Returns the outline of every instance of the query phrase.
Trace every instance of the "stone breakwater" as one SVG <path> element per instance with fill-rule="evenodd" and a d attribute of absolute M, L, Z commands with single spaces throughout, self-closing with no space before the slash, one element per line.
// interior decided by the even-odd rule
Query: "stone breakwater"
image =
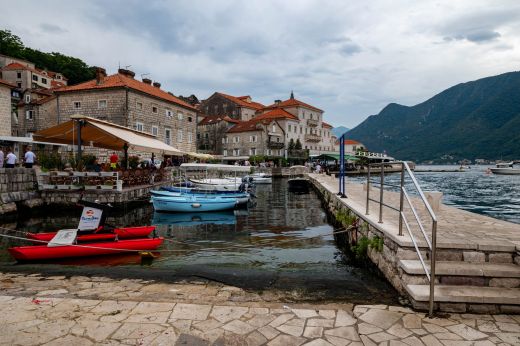
<path fill-rule="evenodd" d="M 436 212 L 438 218 L 435 305 L 436 310 L 451 312 L 499 313 L 520 313 L 520 225 L 507 222 L 468 212 L 441 204 Z M 383 223 L 378 222 L 379 204 L 370 202 L 370 214 L 366 216 L 366 188 L 359 184 L 347 184 L 347 198 L 338 197 L 338 180 L 324 175 L 310 174 L 309 178 L 323 200 L 324 206 L 335 219 L 346 226 L 354 223 L 358 226 L 350 233 L 337 235 L 338 244 L 346 246 L 356 245 L 361 237 L 369 244 L 365 249 L 366 259 L 372 262 L 402 296 L 407 298 L 416 309 L 428 310 L 429 285 L 410 236 L 403 229 L 404 235 L 398 236 L 398 213 L 385 207 L 383 213 Z M 429 252 L 417 226 L 412 229 L 423 257 L 429 267 Z M 399 208 L 399 193 L 384 191 L 385 203 Z M 427 233 L 431 228 L 427 221 L 425 209 L 418 207 L 417 211 L 425 223 Z M 413 220 L 410 208 L 405 208 L 404 212 L 408 220 Z M 371 196 L 379 196 L 379 190 L 374 188 Z"/>
<path fill-rule="evenodd" d="M 448 314 L 439 318 L 430 318 L 404 307 L 383 305 L 315 304 L 296 304 L 273 300 L 268 302 L 257 295 L 232 286 L 196 281 L 171 284 L 141 280 L 114 280 L 103 277 L 27 275 L 0 273 L 0 327 L 2 331 L 1 344 L 16 345 L 182 345 L 297 346 L 301 345 L 318 346 L 408 345 L 412 346 L 449 345 L 468 345 L 479 346 L 520 344 L 520 315 L 502 315 Z"/>
<path fill-rule="evenodd" d="M 30 208 L 37 207 L 43 205 L 43 201 L 40 196 L 37 190 L 37 183 L 35 169 L 17 168 L 8 169 L 4 168 L 0 168 L 0 215 L 16 212 L 19 206 Z"/>

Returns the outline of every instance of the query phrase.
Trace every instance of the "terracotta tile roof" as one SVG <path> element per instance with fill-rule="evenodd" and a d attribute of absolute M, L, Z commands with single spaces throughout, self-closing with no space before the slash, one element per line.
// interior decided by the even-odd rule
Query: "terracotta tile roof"
<path fill-rule="evenodd" d="M 241 96 L 237 97 L 229 95 L 219 92 L 216 93 L 239 105 L 243 107 L 259 110 L 265 107 L 265 106 L 257 102 L 252 101 L 247 103 L 246 99 L 251 97 L 249 96 Z"/>
<path fill-rule="evenodd" d="M 51 88 L 60 88 L 66 86 L 65 83 L 53 80 L 51 80 Z"/>
<path fill-rule="evenodd" d="M 289 99 L 281 102 L 277 104 L 275 103 L 266 107 L 267 108 L 281 108 L 292 107 L 296 107 L 300 106 L 301 107 L 305 107 L 316 111 L 323 112 L 322 110 L 313 106 L 296 99 L 292 98 Z"/>
<path fill-rule="evenodd" d="M 361 144 L 361 143 L 355 140 L 350 139 L 346 139 L 345 142 L 346 145 L 356 145 Z M 340 143 L 339 144 L 339 139 L 338 139 L 335 144 L 339 145 Z"/>
<path fill-rule="evenodd" d="M 13 84 L 5 80 L 1 79 L 0 80 L 0 84 L 7 86 L 11 88 L 16 88 L 16 85 Z"/>
<path fill-rule="evenodd" d="M 322 126 L 325 127 L 329 128 L 333 128 L 333 126 L 323 121 L 322 122 Z"/>
<path fill-rule="evenodd" d="M 47 76 L 51 78 L 55 78 L 58 73 L 57 72 L 49 71 L 44 70 L 36 68 L 34 69 L 25 65 L 15 62 L 9 64 L 2 68 L 2 70 L 6 71 L 11 70 L 27 70 L 35 73 L 42 74 L 47 74 Z M 67 80 L 67 78 L 66 78 L 62 75 L 62 80 Z"/>
<path fill-rule="evenodd" d="M 207 125 L 215 123 L 222 121 L 225 121 L 237 124 L 241 122 L 240 121 L 236 119 L 234 119 L 226 115 L 227 116 L 206 116 L 197 124 L 200 125 Z"/>
<path fill-rule="evenodd" d="M 98 90 L 114 88 L 122 88 L 126 87 L 172 103 L 173 103 L 197 112 L 197 109 L 191 105 L 161 89 L 118 73 L 116 74 L 105 77 L 101 84 L 97 84 L 96 79 L 93 80 L 70 86 L 63 87 L 56 90 L 56 93 L 92 90 Z"/>
<path fill-rule="evenodd" d="M 256 127 L 259 122 L 253 119 L 248 121 L 238 123 L 227 131 L 229 133 L 247 132 L 252 131 L 259 131 L 261 130 Z"/>
<path fill-rule="evenodd" d="M 265 120 L 284 119 L 288 119 L 296 121 L 299 121 L 298 117 L 297 117 L 281 108 L 276 108 L 272 110 L 260 115 L 253 118 L 253 120 L 260 121 Z"/>

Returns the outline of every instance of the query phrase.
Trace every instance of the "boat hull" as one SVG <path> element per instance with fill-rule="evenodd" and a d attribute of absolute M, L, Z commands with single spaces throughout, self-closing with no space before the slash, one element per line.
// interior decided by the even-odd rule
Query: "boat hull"
<path fill-rule="evenodd" d="M 233 209 L 237 204 L 236 198 L 232 198 L 224 199 L 220 197 L 215 197 L 189 196 L 172 197 L 152 197 L 152 201 L 155 211 L 176 212 L 194 212 L 217 211 Z"/>
<path fill-rule="evenodd" d="M 136 227 L 118 228 L 114 229 L 113 233 L 101 233 L 79 234 L 77 238 L 78 242 L 85 242 L 107 240 L 113 240 L 117 237 L 118 239 L 122 239 L 141 238 L 146 237 L 156 228 L 153 226 L 144 226 L 142 227 Z M 57 232 L 47 232 L 43 233 L 27 233 L 26 236 L 29 239 L 41 241 L 50 241 L 55 236 Z"/>
<path fill-rule="evenodd" d="M 208 196 L 210 197 L 217 196 L 222 199 L 227 201 L 228 200 L 235 200 L 237 204 L 243 204 L 247 203 L 250 199 L 250 194 L 242 192 L 236 193 L 223 193 L 221 194 L 213 192 L 208 194 L 209 193 L 195 192 L 187 193 L 164 191 L 159 191 L 151 191 L 152 196 L 157 197 L 174 197 L 193 196 L 197 196 L 204 197 Z"/>
<path fill-rule="evenodd" d="M 520 169 L 512 168 L 490 168 L 490 169 L 493 174 L 502 175 L 520 175 Z"/>
<path fill-rule="evenodd" d="M 129 252 L 139 250 L 156 250 L 162 243 L 165 238 L 154 238 L 132 239 L 109 242 L 93 243 L 92 244 L 76 246 L 72 245 L 49 247 L 42 245 L 15 247 L 8 249 L 9 253 L 18 261 L 26 261 L 43 260 L 63 258 L 84 257 L 93 256 L 115 254 Z"/>

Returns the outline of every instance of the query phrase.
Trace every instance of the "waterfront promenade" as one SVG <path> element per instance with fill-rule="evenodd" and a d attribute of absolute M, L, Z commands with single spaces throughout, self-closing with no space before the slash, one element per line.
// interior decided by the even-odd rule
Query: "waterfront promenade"
<path fill-rule="evenodd" d="M 459 314 L 455 313 L 432 319 L 404 307 L 381 305 L 357 305 L 334 303 L 291 303 L 289 297 L 280 296 L 273 292 L 258 293 L 245 291 L 236 287 L 197 280 L 171 284 L 135 279 L 114 280 L 106 277 L 56 276 L 46 277 L 35 274 L 30 275 L 2 273 L 0 277 L 0 344 L 5 345 L 167 345 L 239 345 L 250 346 L 265 345 L 362 346 L 382 345 L 403 346 L 472 345 L 476 346 L 520 344 L 520 315 Z"/>

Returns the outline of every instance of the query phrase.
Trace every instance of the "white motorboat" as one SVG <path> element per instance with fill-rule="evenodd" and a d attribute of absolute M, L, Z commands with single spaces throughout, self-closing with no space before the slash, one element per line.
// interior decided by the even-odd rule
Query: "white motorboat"
<path fill-rule="evenodd" d="M 252 178 L 252 182 L 256 184 L 271 184 L 272 182 L 272 176 L 266 173 L 254 173 L 247 176 L 246 177 Z"/>
<path fill-rule="evenodd" d="M 520 168 L 515 168 L 514 166 L 514 162 L 510 162 L 506 163 L 498 163 L 495 168 L 490 168 L 490 169 L 493 174 L 502 175 L 520 175 Z"/>
<path fill-rule="evenodd" d="M 237 191 L 242 183 L 242 179 L 238 177 L 234 178 L 216 178 L 194 179 L 190 179 L 194 186 L 201 189 L 213 190 L 222 191 L 226 191 L 230 190 Z"/>

